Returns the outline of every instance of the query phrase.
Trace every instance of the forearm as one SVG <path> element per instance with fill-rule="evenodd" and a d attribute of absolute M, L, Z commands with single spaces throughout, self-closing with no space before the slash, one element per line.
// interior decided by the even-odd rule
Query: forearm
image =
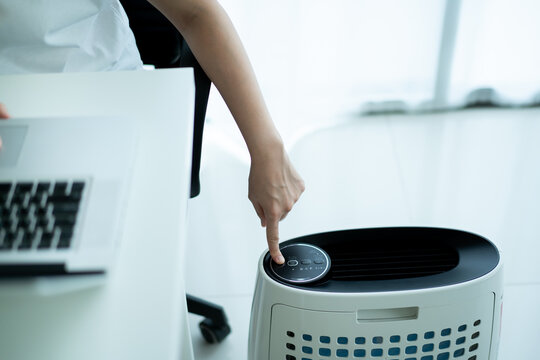
<path fill-rule="evenodd" d="M 282 146 L 281 139 L 272 121 L 266 106 L 247 55 L 230 19 L 221 6 L 215 0 L 198 0 L 194 3 L 179 1 L 168 1 L 164 3 L 158 0 L 157 5 L 176 26 L 188 43 L 192 51 L 205 71 L 221 94 L 233 116 L 245 140 L 252 157 L 264 154 L 269 147 Z"/>
<path fill-rule="evenodd" d="M 279 221 L 287 215 L 304 190 L 304 183 L 290 162 L 284 149 L 282 141 L 271 119 L 247 56 L 239 38 L 228 16 L 216 0 L 149 0 L 176 26 L 188 43 L 192 51 L 207 74 L 220 92 L 231 112 L 247 144 L 252 160 L 250 168 L 248 196 L 261 220 L 261 225 L 266 227 L 267 241 L 272 259 L 280 264 L 285 262 L 279 248 Z"/>

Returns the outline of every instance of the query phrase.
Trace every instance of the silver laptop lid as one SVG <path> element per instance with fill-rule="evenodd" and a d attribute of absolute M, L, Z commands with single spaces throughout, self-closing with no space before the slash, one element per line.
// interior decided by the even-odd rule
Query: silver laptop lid
<path fill-rule="evenodd" d="M 53 273 L 85 273 L 104 272 L 110 265 L 120 236 L 131 171 L 135 158 L 137 131 L 137 125 L 129 119 L 116 117 L 79 117 L 75 118 L 52 118 L 14 119 L 0 122 L 0 135 L 3 141 L 3 147 L 0 151 L 0 275 L 35 275 Z"/>

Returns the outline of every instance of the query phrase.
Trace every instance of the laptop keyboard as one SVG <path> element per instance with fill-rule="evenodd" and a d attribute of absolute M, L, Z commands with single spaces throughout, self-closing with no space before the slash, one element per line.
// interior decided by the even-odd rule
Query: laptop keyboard
<path fill-rule="evenodd" d="M 72 246 L 73 235 L 81 200 L 85 186 L 85 181 L 29 182 L 10 182 L 0 181 L 0 252 L 13 251 L 26 251 L 37 250 L 42 251 L 59 249 L 66 250 Z"/>

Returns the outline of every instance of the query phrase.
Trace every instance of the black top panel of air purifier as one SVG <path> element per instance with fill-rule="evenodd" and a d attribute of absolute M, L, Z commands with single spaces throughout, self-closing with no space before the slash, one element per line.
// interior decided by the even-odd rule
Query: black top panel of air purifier
<path fill-rule="evenodd" d="M 286 241 L 281 244 L 286 261 L 282 269 L 289 270 L 285 276 L 281 276 L 275 271 L 277 264 L 273 263 L 268 253 L 264 260 L 264 267 L 267 274 L 276 281 L 291 286 L 308 290 L 331 292 L 364 292 L 397 291 L 430 288 L 462 283 L 484 276 L 494 269 L 500 261 L 498 250 L 490 241 L 472 233 L 451 229 L 418 227 L 395 227 L 387 228 L 354 229 L 321 233 L 301 237 Z M 286 249 L 295 244 L 307 244 L 319 248 L 328 255 L 331 265 L 325 274 L 316 278 L 312 277 L 306 281 L 294 281 L 294 275 L 289 275 L 297 270 L 298 264 L 291 260 L 301 261 L 296 254 L 293 260 Z M 297 266 L 292 272 L 292 265 Z"/>

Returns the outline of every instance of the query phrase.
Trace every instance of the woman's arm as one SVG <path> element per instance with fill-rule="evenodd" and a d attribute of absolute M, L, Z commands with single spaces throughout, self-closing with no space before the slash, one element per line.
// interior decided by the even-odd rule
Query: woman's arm
<path fill-rule="evenodd" d="M 251 156 L 251 168 L 249 178 L 249 198 L 261 220 L 261 224 L 266 227 L 268 246 L 273 259 L 280 264 L 284 261 L 278 246 L 279 239 L 278 222 L 285 217 L 304 190 L 304 183 L 288 159 L 283 143 L 267 109 L 252 68 L 242 44 L 228 16 L 216 0 L 148 0 L 157 8 L 175 25 L 189 45 L 195 56 L 224 99 L 236 122 L 246 143 Z"/>

